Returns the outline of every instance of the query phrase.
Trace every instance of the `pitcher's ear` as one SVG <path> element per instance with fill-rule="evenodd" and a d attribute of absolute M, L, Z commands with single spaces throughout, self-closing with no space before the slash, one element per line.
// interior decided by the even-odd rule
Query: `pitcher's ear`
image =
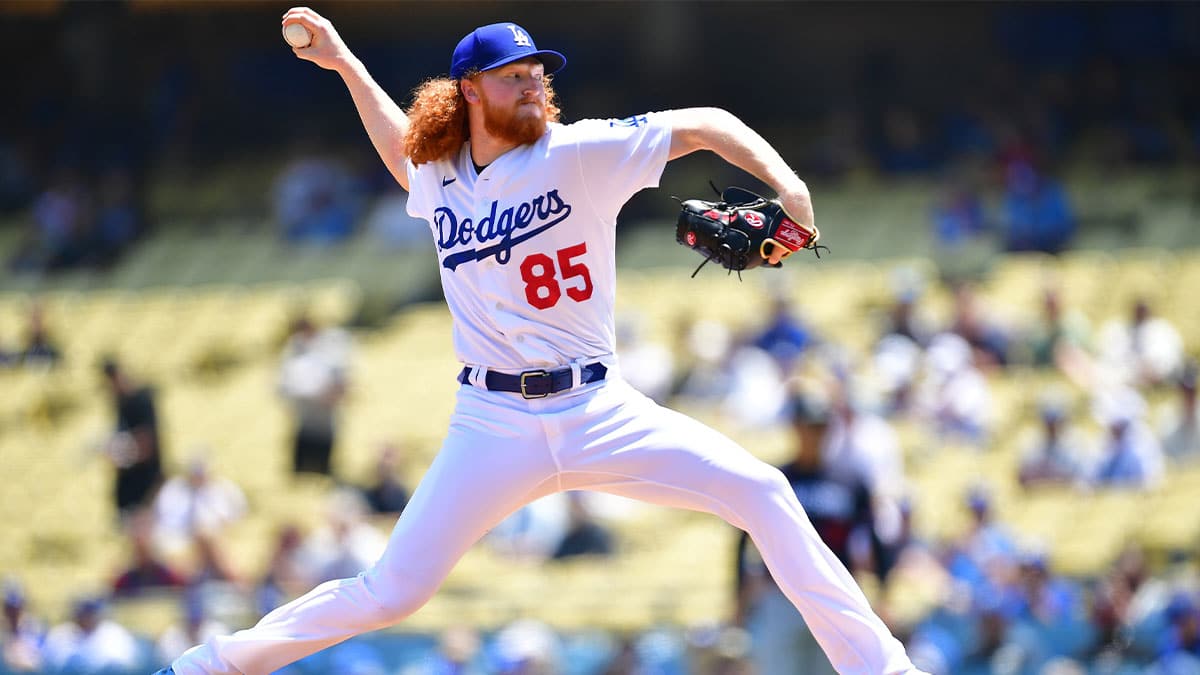
<path fill-rule="evenodd" d="M 459 84 L 465 100 L 471 103 L 480 103 L 479 93 L 475 85 L 475 83 L 468 79 L 465 78 L 461 79 Z"/>

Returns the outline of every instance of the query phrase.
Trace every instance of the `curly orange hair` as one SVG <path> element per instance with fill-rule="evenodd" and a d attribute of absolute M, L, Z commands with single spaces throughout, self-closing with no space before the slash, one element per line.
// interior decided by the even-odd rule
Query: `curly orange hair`
<path fill-rule="evenodd" d="M 438 160 L 457 152 L 469 137 L 467 105 L 458 80 L 446 78 L 433 78 L 422 83 L 413 91 L 413 102 L 407 113 L 410 128 L 404 138 L 405 149 L 410 160 L 415 165 Z M 544 83 L 546 98 L 546 119 L 548 123 L 559 122 L 561 112 L 549 76 L 545 76 Z"/>

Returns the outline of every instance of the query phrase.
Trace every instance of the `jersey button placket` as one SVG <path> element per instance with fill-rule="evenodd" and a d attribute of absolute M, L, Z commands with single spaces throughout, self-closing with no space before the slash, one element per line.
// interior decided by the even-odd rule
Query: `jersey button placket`
<path fill-rule="evenodd" d="M 495 300 L 491 305 L 497 313 L 504 312 L 513 306 L 513 295 L 507 279 L 505 267 L 499 264 L 495 254 L 479 261 L 477 271 L 480 291 Z M 478 180 L 474 186 L 474 222 L 477 228 L 483 218 L 490 216 L 493 198 L 486 182 Z M 475 246 L 481 248 L 495 245 L 498 241 L 492 240 L 481 242 L 478 238 L 478 231 L 476 231 Z"/>

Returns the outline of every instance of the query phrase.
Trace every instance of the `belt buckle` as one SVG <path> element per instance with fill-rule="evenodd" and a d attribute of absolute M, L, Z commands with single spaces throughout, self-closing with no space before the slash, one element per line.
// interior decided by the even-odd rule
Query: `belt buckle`
<path fill-rule="evenodd" d="M 547 397 L 550 392 L 548 391 L 542 394 L 537 394 L 531 395 L 527 393 L 527 378 L 531 376 L 549 376 L 548 372 L 544 370 L 539 370 L 535 371 L 528 371 L 520 373 L 520 392 L 524 399 L 538 399 Z"/>

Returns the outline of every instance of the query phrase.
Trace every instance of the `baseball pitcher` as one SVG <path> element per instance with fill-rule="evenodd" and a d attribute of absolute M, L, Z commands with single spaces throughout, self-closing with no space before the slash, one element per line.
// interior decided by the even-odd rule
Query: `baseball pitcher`
<path fill-rule="evenodd" d="M 493 526 L 531 500 L 563 490 L 597 490 L 668 506 L 710 512 L 749 533 L 784 595 L 797 607 L 838 672 L 877 675 L 918 672 L 838 559 L 822 543 L 782 473 L 707 426 L 652 402 L 623 381 L 614 352 L 615 222 L 619 210 L 637 191 L 656 186 L 669 160 L 707 149 L 760 179 L 780 195 L 775 201 L 736 191 L 716 203 L 687 205 L 676 237 L 732 271 L 777 264 L 793 251 L 812 246 L 818 238 L 808 188 L 765 140 L 728 112 L 713 108 L 684 109 L 562 124 L 550 79 L 567 61 L 561 53 L 537 48 L 531 35 L 514 22 L 485 25 L 467 34 L 453 51 L 448 77 L 422 83 L 409 110 L 401 109 L 370 76 L 327 19 L 304 7 L 286 11 L 282 24 L 301 23 L 313 37 L 294 54 L 342 76 L 374 147 L 399 184 L 409 191 L 407 211 L 429 223 L 461 368 L 456 405 L 443 445 L 399 520 L 379 561 L 355 578 L 329 582 L 266 615 L 256 626 L 190 649 L 163 672 L 263 675 L 351 637 L 400 622 L 427 602 L 461 556 Z"/>

